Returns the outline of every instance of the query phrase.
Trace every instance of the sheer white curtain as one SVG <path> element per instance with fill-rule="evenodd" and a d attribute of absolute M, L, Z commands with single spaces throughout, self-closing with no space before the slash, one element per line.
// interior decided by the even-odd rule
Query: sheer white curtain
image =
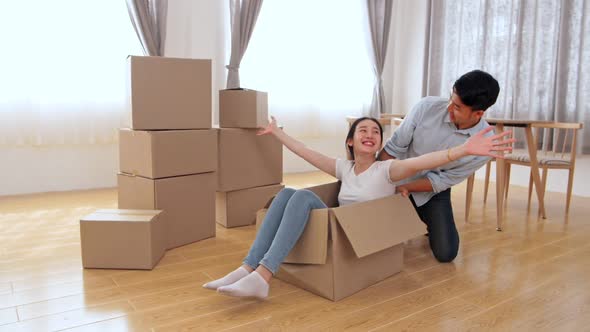
<path fill-rule="evenodd" d="M 491 1 L 470 0 L 431 0 L 429 60 L 426 77 L 428 81 L 426 94 L 447 96 L 454 81 L 462 74 L 472 69 L 481 68 L 493 74 L 500 82 L 501 90 L 497 103 L 487 112 L 489 117 L 531 119 L 571 122 L 585 122 L 585 128 L 581 133 L 581 144 L 586 153 L 590 152 L 590 95 L 590 15 L 590 1 L 584 0 L 540 1 L 502 0 Z"/>
<path fill-rule="evenodd" d="M 293 1 L 265 0 L 259 15 L 255 30 L 240 68 L 242 87 L 269 92 L 269 112 L 277 117 L 280 124 L 284 124 L 290 134 L 300 137 L 313 137 L 342 136 L 347 130 L 346 115 L 360 115 L 370 107 L 373 90 L 374 76 L 367 47 L 367 36 L 363 4 L 360 0 L 305 0 Z"/>
<path fill-rule="evenodd" d="M 126 56 L 130 54 L 142 54 L 141 47 L 130 21 L 125 1 L 62 0 L 58 1 L 19 0 L 15 1 L 4 1 L 0 3 L 0 38 L 3 47 L 0 53 L 0 146 L 37 146 L 69 144 L 87 144 L 116 141 L 118 128 L 124 123 Z"/>

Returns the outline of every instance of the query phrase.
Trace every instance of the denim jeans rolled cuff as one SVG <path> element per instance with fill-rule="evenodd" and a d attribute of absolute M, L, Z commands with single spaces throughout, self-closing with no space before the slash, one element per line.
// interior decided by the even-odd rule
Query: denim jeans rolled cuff
<path fill-rule="evenodd" d="M 280 265 L 291 250 L 301 235 L 307 223 L 311 210 L 327 207 L 315 193 L 305 189 L 297 190 L 286 188 L 279 192 L 273 201 L 265 217 L 264 221 L 248 254 L 243 263 L 255 269 L 259 265 L 263 265 L 275 275 L 278 271 Z"/>

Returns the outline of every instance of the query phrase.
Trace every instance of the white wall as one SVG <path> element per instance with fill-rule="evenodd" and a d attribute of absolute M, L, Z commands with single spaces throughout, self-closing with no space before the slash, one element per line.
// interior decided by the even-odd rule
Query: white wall
<path fill-rule="evenodd" d="M 118 167 L 118 146 L 115 144 L 102 145 L 46 147 L 0 148 L 0 195 L 10 195 L 39 192 L 111 187 L 116 187 L 116 174 Z M 196 58 L 209 58 L 213 60 L 213 109 L 217 111 L 217 91 L 225 86 L 225 68 L 224 70 L 227 31 L 225 15 L 228 11 L 228 1 L 210 0 L 175 0 L 169 1 L 166 49 L 166 56 Z M 214 123 L 218 117 L 215 111 L 214 116 Z"/>
<path fill-rule="evenodd" d="M 1 162 L 0 167 L 0 195 L 11 195 L 38 192 L 59 191 L 78 189 L 109 187 L 116 187 L 116 171 L 118 167 L 118 146 L 115 144 L 105 145 L 73 146 L 51 147 L 4 148 L 0 149 Z"/>

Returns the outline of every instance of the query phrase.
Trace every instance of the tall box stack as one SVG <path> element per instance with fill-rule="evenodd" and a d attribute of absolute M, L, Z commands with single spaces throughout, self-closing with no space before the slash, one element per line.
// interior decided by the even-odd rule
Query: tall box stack
<path fill-rule="evenodd" d="M 120 129 L 120 172 L 118 176 L 119 197 L 118 204 L 120 209 L 136 209 L 163 210 L 162 219 L 165 226 L 167 249 L 195 242 L 215 235 L 215 201 L 217 158 L 217 131 L 211 127 L 212 101 L 211 60 L 186 59 L 140 56 L 129 56 L 128 61 L 128 94 L 131 129 Z"/>
<path fill-rule="evenodd" d="M 265 127 L 268 123 L 268 98 L 266 92 L 242 89 L 219 90 L 219 114 L 220 126 L 218 136 L 218 161 L 216 207 L 217 222 L 227 228 L 256 224 L 256 211 L 264 207 L 265 203 L 283 188 L 282 181 L 283 167 L 282 144 L 270 135 L 256 136 L 259 127 Z"/>

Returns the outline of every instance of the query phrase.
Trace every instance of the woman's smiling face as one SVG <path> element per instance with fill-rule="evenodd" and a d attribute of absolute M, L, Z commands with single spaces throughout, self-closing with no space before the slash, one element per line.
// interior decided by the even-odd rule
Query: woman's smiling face
<path fill-rule="evenodd" d="M 375 155 L 381 148 L 381 132 L 378 124 L 371 120 L 362 120 L 357 126 L 353 138 L 346 143 L 353 148 L 355 156 L 357 156 L 360 154 L 370 154 Z"/>

